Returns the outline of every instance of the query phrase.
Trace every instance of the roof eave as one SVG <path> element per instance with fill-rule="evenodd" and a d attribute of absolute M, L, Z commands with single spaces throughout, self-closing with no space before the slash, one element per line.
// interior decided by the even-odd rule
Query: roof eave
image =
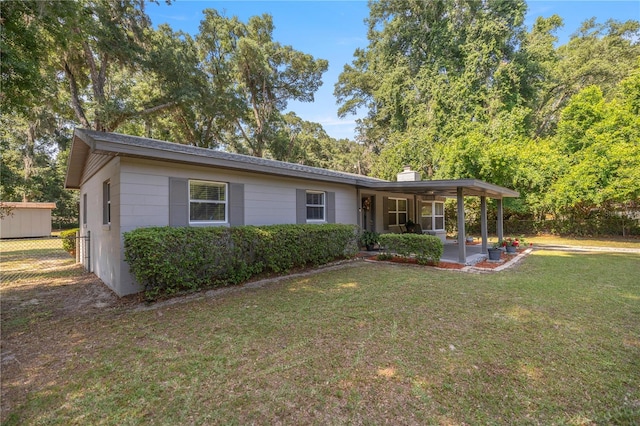
<path fill-rule="evenodd" d="M 76 129 L 73 136 L 69 156 L 67 160 L 67 169 L 64 187 L 67 189 L 80 189 L 82 177 L 87 156 L 92 149 L 90 137 L 83 133 L 81 129 Z"/>

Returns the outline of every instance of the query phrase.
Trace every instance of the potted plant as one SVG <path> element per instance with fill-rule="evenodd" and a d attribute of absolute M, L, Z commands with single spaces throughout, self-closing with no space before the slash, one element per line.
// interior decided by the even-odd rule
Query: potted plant
<path fill-rule="evenodd" d="M 488 256 L 489 260 L 495 261 L 499 261 L 501 257 L 502 251 L 501 246 L 502 248 L 502 241 L 497 241 L 499 242 L 494 243 L 492 247 L 488 248 Z"/>
<path fill-rule="evenodd" d="M 379 235 L 377 232 L 366 230 L 364 230 L 361 235 L 360 240 L 362 245 L 366 246 L 366 247 L 368 251 L 372 251 L 373 250 L 375 245 L 378 244 Z"/>
<path fill-rule="evenodd" d="M 510 237 L 503 240 L 503 246 L 504 246 L 507 253 L 512 254 L 516 253 L 517 249 L 519 248 L 521 244 L 524 244 L 524 238 L 512 238 Z"/>

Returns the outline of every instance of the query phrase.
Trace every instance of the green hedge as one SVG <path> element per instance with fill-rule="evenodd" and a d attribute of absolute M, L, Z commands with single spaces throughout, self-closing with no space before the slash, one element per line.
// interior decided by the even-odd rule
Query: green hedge
<path fill-rule="evenodd" d="M 70 253 L 74 252 L 76 249 L 76 233 L 80 230 L 77 228 L 66 230 L 60 232 L 60 238 L 62 239 L 62 243 L 63 249 Z"/>
<path fill-rule="evenodd" d="M 438 263 L 443 253 L 443 244 L 439 237 L 434 236 L 417 234 L 383 234 L 379 236 L 379 241 L 385 256 L 389 257 L 392 253 L 402 257 L 408 258 L 412 253 L 420 264 Z"/>
<path fill-rule="evenodd" d="M 222 227 L 162 227 L 140 228 L 124 234 L 125 257 L 136 280 L 143 285 L 146 296 L 151 299 L 180 292 L 239 283 L 263 272 L 284 273 L 295 267 L 324 264 L 336 259 L 353 256 L 357 253 L 357 227 L 352 225 L 327 224 L 323 225 L 290 225 Z"/>

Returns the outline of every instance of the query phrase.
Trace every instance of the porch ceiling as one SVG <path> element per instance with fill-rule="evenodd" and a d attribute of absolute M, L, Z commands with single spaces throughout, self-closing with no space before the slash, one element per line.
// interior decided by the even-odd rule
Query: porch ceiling
<path fill-rule="evenodd" d="M 432 196 L 457 197 L 457 188 L 461 187 L 465 196 L 485 196 L 490 198 L 499 199 L 510 197 L 519 197 L 519 192 L 503 187 L 475 179 L 459 179 L 457 180 L 434 180 L 420 181 L 398 182 L 382 182 L 368 183 L 360 185 L 360 189 L 370 189 L 380 191 L 385 191 L 399 193 L 406 193 L 425 196 Z"/>

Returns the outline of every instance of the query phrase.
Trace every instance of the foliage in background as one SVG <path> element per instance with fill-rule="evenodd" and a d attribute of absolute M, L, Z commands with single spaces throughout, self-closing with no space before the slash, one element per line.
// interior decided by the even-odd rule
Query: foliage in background
<path fill-rule="evenodd" d="M 324 225 L 290 225 L 223 227 L 208 227 L 204 228 L 186 227 L 182 228 L 162 227 L 140 228 L 124 234 L 125 258 L 138 282 L 143 286 L 146 296 L 152 299 L 162 295 L 240 283 L 262 272 L 283 273 L 297 267 L 323 264 L 336 259 L 353 256 L 358 250 L 356 226 L 328 224 Z"/>
<path fill-rule="evenodd" d="M 58 208 L 53 213 L 60 226 L 75 221 L 77 194 L 62 190 L 69 137 L 74 126 L 149 137 L 391 179 L 408 163 L 426 179 L 477 178 L 518 190 L 522 196 L 505 204 L 506 213 L 535 221 L 546 219 L 583 221 L 599 209 L 610 214 L 632 214 L 640 204 L 638 125 L 640 90 L 640 24 L 637 20 L 597 22 L 594 18 L 583 23 L 565 44 L 559 46 L 555 32 L 564 25 L 561 16 L 539 17 L 529 30 L 524 24 L 525 1 L 489 2 L 443 0 L 424 2 L 377 1 L 370 4 L 368 47 L 355 51 L 353 63 L 346 65 L 335 87 L 341 117 L 365 108 L 369 115 L 359 123 L 357 141 L 332 139 L 321 126 L 284 112 L 289 100 L 312 101 L 328 63 L 273 40 L 274 23 L 270 15 L 254 16 L 244 22 L 212 9 L 204 10 L 198 34 L 192 36 L 163 25 L 154 30 L 141 0 L 86 0 L 67 2 L 29 0 L 3 3 L 1 38 L 2 159 L 0 197 L 3 201 L 56 201 Z"/>
<path fill-rule="evenodd" d="M 78 228 L 75 228 L 66 230 L 60 232 L 60 237 L 62 240 L 62 245 L 63 249 L 70 253 L 75 252 L 76 248 L 76 235 L 79 230 Z"/>
<path fill-rule="evenodd" d="M 640 24 L 637 20 L 597 22 L 593 19 L 584 22 L 568 43 L 558 46 L 555 32 L 564 25 L 561 17 L 538 18 L 530 31 L 522 20 L 527 7 L 524 1 L 486 2 L 444 0 L 429 2 L 375 2 L 370 5 L 368 47 L 355 51 L 353 63 L 345 66 L 334 89 L 343 116 L 365 108 L 369 115 L 359 125 L 359 139 L 377 154 L 371 169 L 376 176 L 392 180 L 403 165 L 409 164 L 426 179 L 476 178 L 519 190 L 521 199 L 506 202 L 507 214 L 526 215 L 528 219 L 540 221 L 550 214 L 557 219 L 572 218 L 584 219 L 595 210 L 629 212 L 640 203 L 638 116 L 640 53 Z"/>
<path fill-rule="evenodd" d="M 398 234 L 388 233 L 379 235 L 379 241 L 384 257 L 389 257 L 393 254 L 406 258 L 414 255 L 419 264 L 437 264 L 442 256 L 443 250 L 443 244 L 439 237 L 429 235 L 413 234 Z"/>

